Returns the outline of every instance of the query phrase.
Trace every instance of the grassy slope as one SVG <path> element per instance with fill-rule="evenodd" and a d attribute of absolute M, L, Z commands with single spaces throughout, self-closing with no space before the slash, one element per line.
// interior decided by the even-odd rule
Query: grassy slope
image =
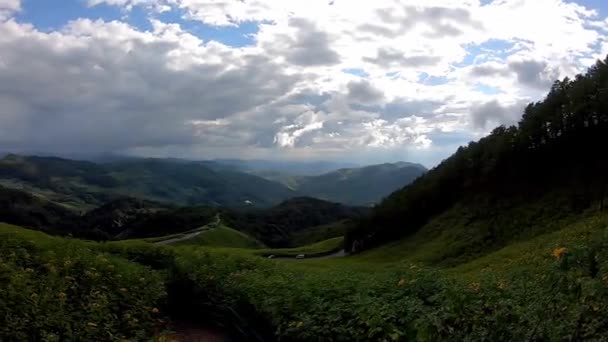
<path fill-rule="evenodd" d="M 349 220 L 342 220 L 336 222 L 308 228 L 304 230 L 293 233 L 290 240 L 292 246 L 302 246 L 312 244 L 321 241 L 337 237 L 343 237 L 348 226 L 350 225 Z"/>
<path fill-rule="evenodd" d="M 475 203 L 458 204 L 434 218 L 415 233 L 408 237 L 362 253 L 365 259 L 383 262 L 397 261 L 403 259 L 446 267 L 458 265 L 495 251 L 514 243 L 525 241 L 540 235 L 561 229 L 570 223 L 580 220 L 581 214 L 563 213 L 546 203 L 547 199 L 532 203 L 527 203 L 517 206 L 503 205 L 497 205 L 493 207 Z"/>
<path fill-rule="evenodd" d="M 146 291 L 138 279 L 154 277 L 156 286 L 162 286 L 161 274 L 127 260 L 162 269 L 173 269 L 166 276 L 184 279 L 194 289 L 170 293 L 169 297 L 180 310 L 196 310 L 196 305 L 228 306 L 242 314 L 254 308 L 250 314 L 269 323 L 275 334 L 285 340 L 420 340 L 427 341 L 450 340 L 573 340 L 605 336 L 608 321 L 603 313 L 608 309 L 608 254 L 607 217 L 591 215 L 569 223 L 563 221 L 562 229 L 520 242 L 451 268 L 432 269 L 410 261 L 407 251 L 394 246 L 379 254 L 380 250 L 342 259 L 312 260 L 295 263 L 273 262 L 251 255 L 253 251 L 244 249 L 212 248 L 190 245 L 159 247 L 143 242 L 125 241 L 104 244 L 49 237 L 43 234 L 9 226 L 0 226 L 0 253 L 3 265 L 9 265 L 7 273 L 13 282 L 7 296 L 23 305 L 10 307 L 10 317 L 27 317 L 29 310 L 38 310 L 39 323 L 31 330 L 24 329 L 31 323 L 3 322 L 10 330 L 0 331 L 0 337 L 15 337 L 15 331 L 27 334 L 41 329 L 88 333 L 81 338 L 100 338 L 104 332 L 86 324 L 108 317 L 106 323 L 114 333 L 149 334 L 150 330 L 138 330 L 138 325 L 120 326 L 125 317 L 112 318 L 112 310 L 126 300 L 134 311 L 129 314 L 143 321 L 154 306 L 163 301 L 161 297 L 148 297 L 142 302 L 136 299 Z M 70 290 L 65 276 L 72 277 L 85 289 L 78 293 L 65 292 L 73 301 L 68 311 L 55 314 L 58 289 Z M 104 304 L 100 317 L 87 303 L 97 299 L 86 297 L 100 290 L 110 301 Z M 562 262 L 556 262 L 551 253 L 555 247 L 565 247 L 569 250 Z M 590 269 L 587 264 L 588 255 L 594 255 L 597 264 Z M 45 299 L 39 305 L 30 300 L 35 293 Z M 75 325 L 58 329 L 58 319 Z M 79 267 L 66 269 L 66 256 Z M 57 268 L 58 276 L 46 273 L 51 265 Z M 107 258 L 116 268 L 116 273 L 105 265 Z M 409 244 L 412 255 L 421 252 Z M 24 248 L 28 251 L 28 259 L 20 254 Z M 183 295 L 183 301 L 176 301 L 175 295 Z M 165 279 L 166 286 L 175 280 Z M 589 269 L 598 270 L 589 276 Z M 596 243 L 601 243 L 599 248 L 591 247 Z M 99 279 L 91 283 L 86 279 Z"/>
<path fill-rule="evenodd" d="M 256 251 L 255 255 L 274 255 L 279 257 L 286 256 L 295 256 L 301 254 L 305 254 L 308 256 L 323 255 L 338 251 L 343 248 L 343 237 L 335 237 L 322 241 L 312 244 L 294 248 L 271 249 L 267 249 Z"/>
<path fill-rule="evenodd" d="M 191 239 L 186 240 L 176 243 L 176 245 L 193 245 L 198 246 L 221 247 L 252 249 L 262 248 L 264 245 L 252 237 L 246 234 L 228 227 L 226 226 L 219 226 L 219 227 L 206 230 Z"/>

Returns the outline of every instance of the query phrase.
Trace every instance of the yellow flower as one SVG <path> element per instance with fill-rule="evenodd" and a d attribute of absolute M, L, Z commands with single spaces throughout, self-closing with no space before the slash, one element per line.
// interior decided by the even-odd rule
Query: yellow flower
<path fill-rule="evenodd" d="M 66 260 L 64 263 L 64 266 L 68 266 L 71 265 L 71 261 L 70 260 Z"/>
<path fill-rule="evenodd" d="M 62 292 L 61 291 L 58 295 L 59 298 L 62 299 L 62 300 L 66 298 L 66 294 Z"/>
<path fill-rule="evenodd" d="M 564 247 L 558 247 L 560 248 L 555 248 L 552 253 L 552 254 L 557 260 L 561 259 L 566 255 L 567 251 L 568 250 Z"/>

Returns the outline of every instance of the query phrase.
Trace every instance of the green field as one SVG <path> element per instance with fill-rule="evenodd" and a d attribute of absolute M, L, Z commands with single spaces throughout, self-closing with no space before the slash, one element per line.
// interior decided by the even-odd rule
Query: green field
<path fill-rule="evenodd" d="M 251 249 L 264 248 L 263 244 L 250 236 L 234 229 L 221 225 L 217 227 L 204 230 L 198 235 L 190 239 L 189 239 L 175 243 L 178 245 L 206 246 L 213 247 L 225 247 L 236 248 Z"/>
<path fill-rule="evenodd" d="M 255 252 L 256 255 L 268 256 L 273 255 L 277 257 L 294 257 L 301 254 L 304 254 L 308 257 L 312 257 L 326 255 L 341 250 L 343 247 L 343 237 L 336 237 L 301 247 L 278 249 L 265 249 Z"/>
<path fill-rule="evenodd" d="M 7 290 L 0 294 L 0 311 L 7 313 L 0 318 L 0 339 L 88 339 L 105 335 L 110 340 L 147 338 L 170 331 L 176 306 L 183 312 L 196 312 L 211 305 L 222 312 L 238 312 L 241 320 L 230 324 L 245 324 L 250 330 L 262 325 L 270 327 L 272 335 L 285 340 L 422 340 L 557 340 L 605 336 L 607 320 L 604 314 L 608 307 L 608 216 L 589 215 L 559 229 L 452 266 L 442 262 L 424 261 L 414 242 L 405 240 L 387 247 L 351 257 L 303 261 L 295 263 L 267 260 L 254 254 L 267 251 L 210 247 L 203 244 L 223 244 L 237 234 L 233 230 L 223 227 L 202 232 L 201 238 L 171 246 L 159 246 L 143 241 L 99 243 L 54 237 L 8 225 L 0 225 L 0 279 Z M 340 237 L 289 252 L 294 253 L 327 250 L 340 245 Z M 198 314 L 202 324 L 219 318 Z M 176 285 L 183 282 L 191 285 L 176 292 Z"/>

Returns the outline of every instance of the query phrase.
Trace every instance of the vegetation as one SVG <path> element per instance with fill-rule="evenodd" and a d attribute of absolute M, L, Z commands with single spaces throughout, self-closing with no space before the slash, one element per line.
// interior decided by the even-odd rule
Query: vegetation
<path fill-rule="evenodd" d="M 430 341 L 445 340 L 575 340 L 600 339 L 607 334 L 608 321 L 604 313 L 608 306 L 608 218 L 594 215 L 539 238 L 512 245 L 500 251 L 452 269 L 437 269 L 404 259 L 392 263 L 365 253 L 352 258 L 305 261 L 294 263 L 267 260 L 226 249 L 207 249 L 196 246 L 159 247 L 141 242 L 88 243 L 51 237 L 10 226 L 1 226 L 2 286 L 11 290 L 0 293 L 3 309 L 1 339 L 75 339 L 118 340 L 122 338 L 148 339 L 166 329 L 161 321 L 180 320 L 183 316 L 198 317 L 205 324 L 219 320 L 231 331 L 245 333 L 252 341 L 277 339 L 295 341 L 322 340 L 346 341 L 381 340 L 395 341 L 410 340 Z"/>
<path fill-rule="evenodd" d="M 310 227 L 292 234 L 291 233 L 290 244 L 292 246 L 302 246 L 307 245 L 337 237 L 342 237 L 346 234 L 347 228 L 355 224 L 355 220 L 347 219 L 346 220 L 342 220 L 323 225 Z"/>
<path fill-rule="evenodd" d="M 220 225 L 220 226 L 201 231 L 200 234 L 192 238 L 176 243 L 183 245 L 209 246 L 218 247 L 227 247 L 236 248 L 253 249 L 265 247 L 262 243 L 251 237 L 239 231 Z"/>
<path fill-rule="evenodd" d="M 103 252 L 91 249 L 83 242 L 50 237 L 40 233 L 28 231 L 12 226 L 0 225 L 0 313 L 0 340 L 58 341 L 73 340 L 116 340 L 127 339 L 142 340 L 163 330 L 163 318 L 158 309 L 166 296 L 162 275 L 143 266 Z"/>
<path fill-rule="evenodd" d="M 48 229 L 61 225 L 65 222 L 75 220 L 76 214 L 67 208 L 53 203 L 46 200 L 21 191 L 5 188 L 0 185 L 0 220 L 27 227 L 38 229 Z"/>
<path fill-rule="evenodd" d="M 312 227 L 329 224 L 346 219 L 357 219 L 362 217 L 369 211 L 365 208 L 345 206 L 341 204 L 305 197 L 300 197 L 284 201 L 280 205 L 267 209 L 235 211 L 222 214 L 222 219 L 227 225 L 257 238 L 269 246 L 274 248 L 289 247 L 293 235 Z"/>
<path fill-rule="evenodd" d="M 428 170 L 420 164 L 401 162 L 392 164 L 388 163 L 357 168 L 345 168 L 315 176 L 291 176 L 279 173 L 268 172 L 260 175 L 266 178 L 277 181 L 304 195 L 330 201 L 354 205 L 369 206 L 378 202 L 391 193 L 409 184 Z"/>
<path fill-rule="evenodd" d="M 8 155 L 0 160 L 0 180 L 4 185 L 42 194 L 52 201 L 86 209 L 104 204 L 119 197 L 132 196 L 149 200 L 183 205 L 244 206 L 247 200 L 256 206 L 267 206 L 276 204 L 295 195 L 293 191 L 281 185 L 250 174 L 228 170 L 216 171 L 200 163 L 163 159 L 131 159 L 103 164 L 50 157 Z"/>
<path fill-rule="evenodd" d="M 308 257 L 316 257 L 328 255 L 340 251 L 343 247 L 343 237 L 336 237 L 326 240 L 317 242 L 310 245 L 292 248 L 274 249 L 266 249 L 258 251 L 254 254 L 258 255 L 267 256 L 273 255 L 276 257 L 294 257 L 301 254 L 305 254 Z"/>
<path fill-rule="evenodd" d="M 546 219 L 557 213 L 578 213 L 588 208 L 604 209 L 608 180 L 608 159 L 601 157 L 600 149 L 608 132 L 608 59 L 597 63 L 584 75 L 579 75 L 573 80 L 556 81 L 544 101 L 528 105 L 517 127 L 498 127 L 490 135 L 459 150 L 435 168 L 404 189 L 392 194 L 373 210 L 372 216 L 347 234 L 347 250 L 365 249 L 415 233 L 436 217 L 455 207 L 467 208 L 462 216 L 469 216 L 468 225 L 485 227 L 478 237 L 480 243 L 495 246 L 521 234 L 520 227 L 514 227 L 509 219 L 492 220 L 497 212 L 508 211 L 513 214 L 525 207 L 538 209 L 526 215 L 526 225 L 536 226 L 535 219 Z M 513 220 L 519 217 L 509 215 Z"/>

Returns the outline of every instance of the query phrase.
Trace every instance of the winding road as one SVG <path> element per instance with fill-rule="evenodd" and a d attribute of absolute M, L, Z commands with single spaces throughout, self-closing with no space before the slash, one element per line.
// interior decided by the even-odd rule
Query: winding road
<path fill-rule="evenodd" d="M 156 245 L 164 245 L 171 244 L 191 239 L 199 235 L 205 231 L 208 231 L 206 230 L 202 230 L 200 231 L 194 232 L 183 236 L 178 238 L 174 238 L 166 240 L 155 242 Z"/>

